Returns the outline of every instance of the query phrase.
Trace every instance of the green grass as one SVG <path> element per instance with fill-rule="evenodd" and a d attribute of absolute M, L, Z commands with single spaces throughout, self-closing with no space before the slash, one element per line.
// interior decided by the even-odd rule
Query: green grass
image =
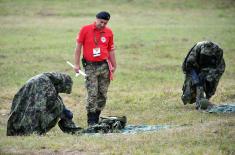
<path fill-rule="evenodd" d="M 180 98 L 184 76 L 181 70 L 181 64 L 188 51 L 196 42 L 207 39 L 219 43 L 224 50 L 224 56 L 226 63 L 226 70 L 221 80 L 216 93 L 211 100 L 217 104 L 225 102 L 235 102 L 235 43 L 235 4 L 233 0 L 157 0 L 119 0 L 105 1 L 99 0 L 95 1 L 59 0 L 55 1 L 43 0 L 38 1 L 28 0 L 15 1 L 11 0 L 0 0 L 0 115 L 0 153 L 5 154 L 55 153 L 66 154 L 154 154 L 235 154 L 235 123 L 234 114 L 227 115 L 223 114 L 209 114 L 196 111 L 193 105 L 182 105 Z M 110 135 L 82 136 L 73 136 L 62 133 L 58 127 L 53 128 L 46 136 L 10 137 L 5 136 L 6 132 L 7 115 L 1 115 L 9 113 L 12 99 L 19 88 L 31 77 L 42 72 L 55 71 L 65 72 L 72 76 L 74 83 L 72 95 L 61 95 L 65 103 L 73 112 L 75 116 L 75 122 L 81 126 L 86 128 L 86 117 L 85 102 L 86 92 L 82 77 L 75 78 L 73 71 L 64 61 L 68 60 L 73 62 L 76 35 L 81 27 L 94 21 L 96 13 L 101 10 L 108 10 L 111 14 L 111 19 L 108 25 L 112 28 L 115 36 L 116 54 L 118 66 L 114 81 L 111 83 L 108 95 L 108 101 L 102 115 L 127 115 L 128 124 L 161 124 L 186 125 L 173 129 L 162 130 L 158 132 L 129 135 L 114 134 Z"/>

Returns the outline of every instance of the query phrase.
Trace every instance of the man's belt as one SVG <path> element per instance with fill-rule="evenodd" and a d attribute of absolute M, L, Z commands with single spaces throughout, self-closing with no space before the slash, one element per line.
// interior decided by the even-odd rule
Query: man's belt
<path fill-rule="evenodd" d="M 105 60 L 101 61 L 95 62 L 86 61 L 86 64 L 89 65 L 101 65 L 105 63 L 107 63 L 107 61 Z"/>

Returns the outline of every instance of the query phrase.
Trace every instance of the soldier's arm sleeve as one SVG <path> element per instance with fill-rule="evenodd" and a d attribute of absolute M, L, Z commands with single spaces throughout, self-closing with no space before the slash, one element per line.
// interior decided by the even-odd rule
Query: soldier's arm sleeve
<path fill-rule="evenodd" d="M 191 71 L 191 75 L 190 73 L 192 80 L 192 84 L 197 86 L 197 84 L 198 86 L 200 82 L 199 77 L 194 69 L 192 69 Z"/>
<path fill-rule="evenodd" d="M 193 69 L 197 71 L 199 69 L 199 65 L 197 61 L 198 59 L 198 57 L 200 53 L 200 46 L 195 46 L 191 51 L 186 60 L 186 70 L 189 72 Z"/>
<path fill-rule="evenodd" d="M 221 49 L 219 49 L 221 54 L 220 55 L 218 59 L 220 61 L 218 61 L 215 69 L 211 69 L 209 72 L 208 76 L 214 79 L 220 79 L 220 78 L 224 72 L 225 70 L 225 66 L 226 68 L 225 62 L 223 56 L 223 50 Z"/>
<path fill-rule="evenodd" d="M 220 78 L 224 72 L 225 70 L 226 65 L 225 64 L 224 58 L 221 58 L 221 60 L 216 69 L 215 79 L 216 78 Z"/>

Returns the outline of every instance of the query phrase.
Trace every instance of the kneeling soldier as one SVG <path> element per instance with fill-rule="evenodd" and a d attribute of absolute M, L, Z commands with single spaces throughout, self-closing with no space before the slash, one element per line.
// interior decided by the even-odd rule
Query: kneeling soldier
<path fill-rule="evenodd" d="M 33 133 L 40 134 L 44 134 L 56 125 L 57 121 L 60 128 L 63 132 L 69 133 L 73 133 L 81 129 L 81 128 L 75 126 L 74 122 L 72 120 L 73 116 L 72 112 L 66 109 L 62 99 L 59 95 L 59 93 L 71 93 L 72 87 L 73 82 L 70 76 L 65 74 L 54 72 L 46 73 L 40 74 L 30 79 L 17 93 L 14 97 L 12 104 L 10 115 L 7 124 L 7 136 L 28 135 Z"/>
<path fill-rule="evenodd" d="M 196 109 L 207 109 L 209 103 L 209 99 L 214 95 L 218 84 L 221 77 L 224 72 L 225 68 L 225 63 L 223 57 L 223 50 L 216 44 L 212 42 L 208 41 L 202 41 L 194 45 L 188 53 L 183 63 L 182 68 L 183 71 L 185 75 L 185 79 L 184 84 L 182 89 L 183 93 L 181 98 L 184 104 L 190 103 L 191 104 L 195 102 L 196 102 Z"/>

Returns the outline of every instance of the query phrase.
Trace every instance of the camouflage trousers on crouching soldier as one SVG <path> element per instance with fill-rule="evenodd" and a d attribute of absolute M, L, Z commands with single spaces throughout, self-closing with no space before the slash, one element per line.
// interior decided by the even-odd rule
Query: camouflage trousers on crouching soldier
<path fill-rule="evenodd" d="M 107 96 L 108 87 L 110 83 L 109 74 L 109 70 L 108 65 L 106 61 L 99 63 L 86 63 L 85 70 L 86 75 L 87 73 L 86 81 L 87 95 L 87 104 L 86 106 L 88 118 L 88 123 L 89 125 L 98 123 L 99 117 L 100 114 L 104 107 L 105 107 Z"/>
<path fill-rule="evenodd" d="M 203 92 L 201 93 L 205 93 L 205 97 L 208 99 L 209 99 L 214 95 L 219 82 L 221 76 L 217 76 L 210 72 L 214 70 L 212 69 L 207 68 L 203 70 L 199 73 L 200 87 L 201 85 Z M 197 93 L 196 92 L 196 88 L 197 86 L 193 84 L 192 76 L 188 74 L 186 74 L 184 84 L 182 89 L 183 91 L 182 97 L 181 97 L 184 104 L 190 103 L 191 104 L 195 102 L 196 100 Z"/>

